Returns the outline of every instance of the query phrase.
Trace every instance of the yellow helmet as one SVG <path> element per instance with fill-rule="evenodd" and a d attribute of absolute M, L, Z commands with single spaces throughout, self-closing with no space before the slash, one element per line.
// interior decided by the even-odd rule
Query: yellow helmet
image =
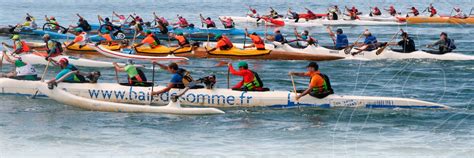
<path fill-rule="evenodd" d="M 12 36 L 11 39 L 14 40 L 19 40 L 20 38 L 20 36 L 16 34 Z"/>

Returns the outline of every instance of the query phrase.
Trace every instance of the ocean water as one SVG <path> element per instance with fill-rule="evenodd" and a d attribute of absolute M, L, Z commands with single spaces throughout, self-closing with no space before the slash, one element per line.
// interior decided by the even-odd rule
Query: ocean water
<path fill-rule="evenodd" d="M 474 61 L 407 60 L 351 61 L 319 61 L 321 71 L 329 75 L 336 93 L 350 95 L 383 96 L 412 98 L 439 103 L 455 107 L 451 110 L 349 109 L 319 109 L 311 108 L 280 110 L 262 109 L 241 109 L 225 110 L 227 114 L 214 116 L 181 116 L 158 114 L 141 114 L 93 112 L 75 108 L 45 99 L 31 99 L 15 96 L 0 96 L 0 157 L 184 157 L 474 157 L 474 102 Z M 282 14 L 289 7 L 303 12 L 305 6 L 321 13 L 330 5 L 348 6 L 357 5 L 362 12 L 367 12 L 370 6 L 388 7 L 392 3 L 403 12 L 412 5 L 422 8 L 432 2 L 441 13 L 449 14 L 452 7 L 459 6 L 469 13 L 473 0 L 453 1 L 333 1 L 329 2 L 266 0 L 258 1 L 216 0 L 174 1 L 169 0 L 153 1 L 138 0 L 134 1 L 95 0 L 81 1 L 37 0 L 13 1 L 0 0 L 0 26 L 22 22 L 26 11 L 40 19 L 45 15 L 54 15 L 63 25 L 73 24 L 77 19 L 74 14 L 79 13 L 93 24 L 97 15 L 109 16 L 114 11 L 121 13 L 135 13 L 150 20 L 153 10 L 173 21 L 177 13 L 197 24 L 198 13 L 215 18 L 220 15 L 245 15 L 245 3 L 254 6 L 262 12 L 272 6 Z M 434 42 L 442 30 L 455 40 L 460 53 L 474 55 L 474 26 L 419 25 L 415 26 L 373 26 L 341 27 L 353 42 L 363 29 L 368 29 L 382 41 L 386 41 L 401 28 L 410 33 L 419 47 Z M 268 87 L 277 90 L 292 90 L 291 82 L 287 75 L 288 71 L 305 71 L 306 61 L 250 61 L 250 66 L 258 72 Z M 191 59 L 185 67 L 198 77 L 213 73 L 217 75 L 219 87 L 226 87 L 224 67 L 213 67 L 219 60 L 209 59 Z M 332 44 L 323 27 L 307 28 L 323 44 Z M 103 75 L 101 82 L 113 82 L 114 70 L 99 69 Z M 171 76 L 163 71 L 158 71 L 157 83 L 165 84 Z M 302 78 L 296 78 L 297 87 L 304 88 L 308 81 Z M 258 30 L 265 30 L 250 24 L 240 24 L 239 27 L 247 27 Z M 47 77 L 52 77 L 59 69 L 51 67 Z M 0 36 L 0 42 L 9 42 L 8 37 Z M 282 30 L 289 35 L 292 28 L 288 27 Z M 99 60 L 113 60 L 103 57 L 93 57 Z M 9 66 L 4 66 L 2 71 L 11 70 Z M 232 83 L 238 82 L 239 78 L 233 78 Z M 29 37 L 27 41 L 40 41 Z M 37 70 L 43 70 L 45 66 L 38 66 Z M 84 72 L 95 69 L 83 68 Z M 243 37 L 232 37 L 237 41 Z"/>

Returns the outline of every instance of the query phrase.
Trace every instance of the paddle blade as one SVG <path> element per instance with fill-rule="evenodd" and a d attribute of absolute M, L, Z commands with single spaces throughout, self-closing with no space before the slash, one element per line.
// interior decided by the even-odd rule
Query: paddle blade
<path fill-rule="evenodd" d="M 385 47 L 386 46 L 380 48 L 376 51 L 376 55 L 378 55 L 382 53 L 384 51 Z"/>

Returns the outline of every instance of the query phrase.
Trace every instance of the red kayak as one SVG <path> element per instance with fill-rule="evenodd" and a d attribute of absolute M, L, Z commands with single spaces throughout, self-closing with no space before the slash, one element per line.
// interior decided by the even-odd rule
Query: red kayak
<path fill-rule="evenodd" d="M 301 13 L 300 15 L 299 13 L 299 18 L 305 18 L 303 19 L 313 20 L 318 18 L 327 17 L 327 14 L 313 14 Z"/>
<path fill-rule="evenodd" d="M 284 26 L 285 24 L 286 23 L 282 20 L 278 20 L 271 18 L 267 17 L 263 17 L 261 18 L 267 22 L 269 22 L 275 25 L 276 26 Z"/>

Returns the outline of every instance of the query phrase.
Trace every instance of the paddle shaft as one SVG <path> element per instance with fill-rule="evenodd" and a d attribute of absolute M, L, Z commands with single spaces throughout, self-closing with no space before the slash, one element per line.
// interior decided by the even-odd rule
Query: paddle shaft
<path fill-rule="evenodd" d="M 292 73 L 290 76 L 292 83 L 293 88 L 295 95 L 295 99 L 297 95 L 297 93 L 296 88 L 293 75 Z"/>
<path fill-rule="evenodd" d="M 51 61 L 50 57 L 48 60 L 48 62 L 43 73 L 41 77 L 41 82 L 44 82 L 44 79 L 49 66 Z M 40 90 L 36 90 L 36 91 L 32 97 L 30 98 L 35 99 L 39 91 Z"/>
<path fill-rule="evenodd" d="M 120 84 L 118 76 L 118 72 L 116 68 L 114 68 L 115 72 L 115 78 L 117 83 Z"/>
<path fill-rule="evenodd" d="M 230 70 L 231 69 L 227 68 L 227 88 L 230 89 Z"/>
<path fill-rule="evenodd" d="M 393 41 L 400 31 L 397 32 L 397 33 L 393 35 L 391 39 L 387 44 L 376 51 L 376 55 L 378 55 L 382 53 L 385 48 L 389 45 L 389 43 Z"/>
<path fill-rule="evenodd" d="M 151 95 L 150 99 L 151 98 L 149 103 L 151 104 L 153 101 L 153 95 L 152 94 L 154 90 L 155 75 L 155 64 L 151 64 L 153 65 L 152 68 L 152 85 L 150 95 Z"/>
<path fill-rule="evenodd" d="M 3 72 L 3 64 L 4 56 L 7 54 L 3 52 L 1 53 L 3 53 L 2 56 L 0 63 L 0 72 Z"/>

